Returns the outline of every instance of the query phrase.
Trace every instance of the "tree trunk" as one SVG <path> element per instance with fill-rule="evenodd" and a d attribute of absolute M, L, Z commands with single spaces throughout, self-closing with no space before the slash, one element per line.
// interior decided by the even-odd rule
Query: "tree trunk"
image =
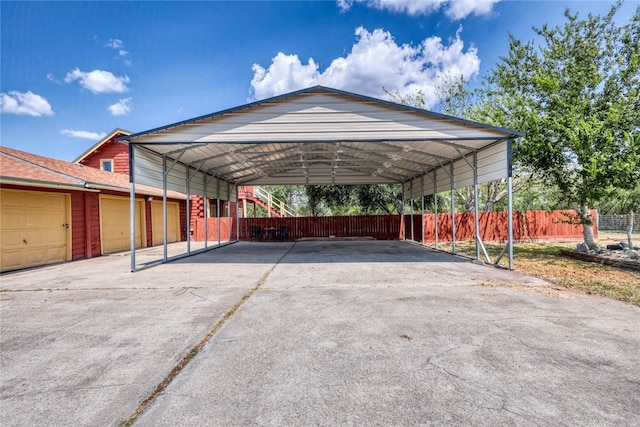
<path fill-rule="evenodd" d="M 489 199 L 487 202 L 486 207 L 486 212 L 493 212 L 495 202 L 493 199 Z"/>
<path fill-rule="evenodd" d="M 470 212 L 474 210 L 474 201 L 473 186 L 466 186 L 463 192 L 462 189 L 454 190 L 455 194 L 462 203 L 464 207 L 464 212 Z"/>
<path fill-rule="evenodd" d="M 591 220 L 589 207 L 584 206 L 577 210 L 581 222 L 583 226 L 583 234 L 584 242 L 591 250 L 597 246 L 594 236 L 593 229 L 593 221 Z"/>
<path fill-rule="evenodd" d="M 633 232 L 634 222 L 634 218 L 635 214 L 632 210 L 628 215 L 627 234 L 629 249 L 633 249 L 632 232 Z"/>

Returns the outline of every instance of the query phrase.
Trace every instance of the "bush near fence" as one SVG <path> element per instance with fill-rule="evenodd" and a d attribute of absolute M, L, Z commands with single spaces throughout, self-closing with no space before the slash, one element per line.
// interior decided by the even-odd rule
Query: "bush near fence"
<path fill-rule="evenodd" d="M 421 225 L 424 225 L 426 243 L 433 243 L 435 239 L 435 214 L 405 215 L 403 224 L 401 215 L 343 216 L 327 217 L 239 218 L 240 240 L 250 240 L 252 227 L 258 226 L 262 229 L 288 227 L 287 240 L 296 240 L 302 238 L 330 238 L 371 237 L 377 239 L 399 239 L 404 238 L 422 241 Z M 513 213 L 513 240 L 523 240 L 582 239 L 582 227 L 566 222 L 575 212 L 568 211 L 533 211 Z M 507 241 L 507 212 L 481 212 L 479 216 L 480 234 L 483 241 Z M 220 240 L 237 239 L 238 222 L 237 218 L 209 218 L 207 226 L 207 241 L 218 241 L 218 229 L 220 229 Z M 473 213 L 456 213 L 455 218 L 456 241 L 474 239 L 475 221 Z M 452 240 L 451 223 L 451 214 L 442 213 L 438 215 L 438 240 L 444 242 Z M 194 239 L 200 241 L 204 240 L 204 218 L 198 218 L 194 228 Z M 594 225 L 594 237 L 599 229 Z M 597 215 L 596 211 L 592 211 L 593 218 Z"/>

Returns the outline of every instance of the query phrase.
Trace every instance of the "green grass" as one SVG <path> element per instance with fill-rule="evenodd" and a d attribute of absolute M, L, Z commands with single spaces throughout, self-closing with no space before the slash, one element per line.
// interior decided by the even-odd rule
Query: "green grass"
<path fill-rule="evenodd" d="M 640 306 L 640 273 L 615 267 L 568 258 L 560 255 L 560 251 L 575 248 L 578 242 L 520 242 L 514 244 L 514 270 L 540 278 L 581 293 L 597 295 Z M 475 245 L 472 241 L 456 242 L 457 253 L 475 258 Z M 497 259 L 505 244 L 484 243 L 491 260 Z M 621 233 L 609 233 L 599 239 L 601 245 L 605 245 L 613 241 L 626 241 L 626 236 Z M 451 251 L 451 245 L 440 244 L 440 249 Z M 508 266 L 506 254 L 501 261 L 499 265 Z M 634 238 L 634 242 L 640 242 L 640 236 Z"/>

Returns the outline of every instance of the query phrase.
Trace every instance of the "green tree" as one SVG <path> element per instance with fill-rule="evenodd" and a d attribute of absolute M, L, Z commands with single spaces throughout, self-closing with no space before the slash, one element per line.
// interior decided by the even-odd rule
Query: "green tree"
<path fill-rule="evenodd" d="M 400 185 L 381 185 L 308 185 L 305 190 L 311 214 L 316 215 L 327 213 L 334 215 L 379 214 L 391 214 L 399 212 L 402 197 Z"/>
<path fill-rule="evenodd" d="M 285 204 L 286 208 L 298 214 L 303 214 L 308 213 L 308 203 L 303 185 L 270 185 L 261 187 L 270 193 L 278 203 L 282 202 Z M 279 206 L 273 207 L 277 210 Z"/>
<path fill-rule="evenodd" d="M 495 115 L 518 123 L 527 136 L 514 146 L 514 156 L 559 188 L 564 198 L 576 213 L 576 221 L 582 225 L 585 243 L 591 247 L 595 246 L 589 208 L 611 195 L 610 190 L 633 188 L 640 178 L 640 95 L 640 6 L 627 24 L 617 27 L 613 19 L 622 4 L 617 2 L 605 16 L 588 15 L 587 19 L 580 19 L 569 11 L 565 12 L 566 22 L 561 26 L 534 29 L 540 40 L 539 46 L 532 41 L 524 43 L 511 36 L 508 57 L 503 57 L 488 79 L 490 96 L 496 101 Z"/>
<path fill-rule="evenodd" d="M 600 214 L 612 214 L 617 215 L 624 214 L 627 218 L 627 236 L 628 244 L 631 249 L 634 245 L 632 239 L 634 224 L 637 220 L 635 216 L 640 214 L 640 182 L 638 182 L 635 188 L 626 190 L 624 189 L 614 189 L 609 192 L 615 196 L 606 200 L 601 201 L 597 208 Z"/>
<path fill-rule="evenodd" d="M 492 97 L 487 96 L 489 92 L 478 89 L 472 91 L 469 87 L 469 82 L 461 75 L 457 76 L 443 75 L 438 86 L 435 90 L 438 102 L 434 109 L 440 113 L 480 122 L 488 122 L 497 126 L 508 128 L 511 123 L 504 121 L 505 117 L 495 112 Z M 508 192 L 506 179 L 501 179 L 479 184 L 478 192 L 480 208 L 488 212 L 493 211 L 497 207 L 504 208 Z M 475 206 L 474 186 L 466 186 L 454 190 L 456 210 L 468 212 L 472 211 Z M 394 102 L 418 108 L 425 108 L 424 93 L 419 90 L 413 95 L 401 95 L 398 91 L 394 91 L 383 88 L 388 97 Z M 515 174 L 512 188 L 516 192 L 527 185 L 527 178 L 530 174 Z M 448 203 L 442 207 L 447 208 Z"/>

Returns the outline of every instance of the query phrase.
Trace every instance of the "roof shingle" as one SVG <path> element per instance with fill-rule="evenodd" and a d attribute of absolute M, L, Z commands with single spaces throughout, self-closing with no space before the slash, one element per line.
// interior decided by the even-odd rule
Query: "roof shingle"
<path fill-rule="evenodd" d="M 129 192 L 129 176 L 117 174 L 61 160 L 54 159 L 2 146 L 0 150 L 0 179 L 4 180 L 8 178 L 22 181 L 76 186 L 80 189 L 97 189 L 107 187 L 116 191 Z M 136 193 L 162 197 L 162 189 L 144 185 L 136 185 Z M 185 194 L 173 191 L 167 191 L 167 197 L 176 199 L 186 199 Z"/>

